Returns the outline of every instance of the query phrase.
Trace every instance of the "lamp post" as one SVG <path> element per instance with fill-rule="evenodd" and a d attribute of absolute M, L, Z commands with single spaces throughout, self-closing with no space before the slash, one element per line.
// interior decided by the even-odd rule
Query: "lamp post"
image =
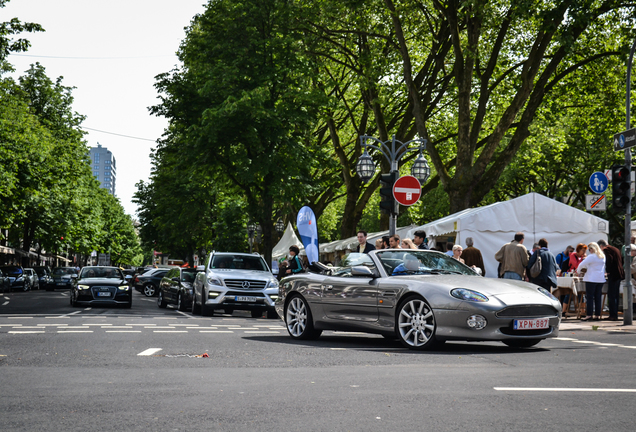
<path fill-rule="evenodd" d="M 357 163 L 356 170 L 364 184 L 371 179 L 375 173 L 375 165 L 367 150 L 368 146 L 382 153 L 391 166 L 390 171 L 391 176 L 386 177 L 383 181 L 392 188 L 393 183 L 399 175 L 398 168 L 398 164 L 401 159 L 407 152 L 414 151 L 419 151 L 419 155 L 416 159 L 411 169 L 411 173 L 422 185 L 428 180 L 431 170 L 422 152 L 426 149 L 427 139 L 417 138 L 403 143 L 395 138 L 394 134 L 391 140 L 386 141 L 382 141 L 373 137 L 364 135 L 360 137 L 360 143 L 364 150 Z M 392 198 L 392 209 L 389 215 L 389 234 L 394 236 L 396 229 L 396 225 L 399 206 Z M 416 143 L 419 145 L 411 147 L 411 143 Z M 369 141 L 377 143 L 377 145 L 370 144 Z M 389 194 L 392 196 L 392 189 Z"/>
<path fill-rule="evenodd" d="M 275 228 L 280 237 L 284 231 L 285 230 L 285 226 L 283 220 L 280 218 L 279 218 L 275 225 Z"/>
<path fill-rule="evenodd" d="M 256 230 L 256 225 L 252 222 L 250 221 L 247 226 L 248 235 L 249 239 L 249 243 L 250 253 L 252 253 L 253 244 L 254 234 Z"/>

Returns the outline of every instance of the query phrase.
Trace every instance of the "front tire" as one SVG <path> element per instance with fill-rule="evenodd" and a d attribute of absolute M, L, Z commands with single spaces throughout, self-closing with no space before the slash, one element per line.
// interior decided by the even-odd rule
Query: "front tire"
<path fill-rule="evenodd" d="M 183 300 L 183 296 L 180 292 L 178 295 L 177 304 L 177 310 L 182 312 L 186 310 L 185 302 Z"/>
<path fill-rule="evenodd" d="M 541 342 L 541 339 L 524 339 L 522 340 L 516 339 L 512 340 L 507 340 L 501 341 L 505 344 L 510 347 L 515 348 L 529 348 L 534 346 Z"/>
<path fill-rule="evenodd" d="M 193 315 L 197 315 L 201 314 L 201 306 L 196 303 L 196 295 L 193 291 L 192 302 L 192 313 Z M 203 299 L 203 294 L 202 297 Z"/>
<path fill-rule="evenodd" d="M 312 315 L 308 304 L 304 298 L 299 295 L 296 295 L 288 302 L 285 308 L 285 321 L 288 332 L 292 338 L 302 340 L 311 340 L 316 339 L 321 335 L 322 331 L 314 328 Z"/>
<path fill-rule="evenodd" d="M 415 350 L 424 350 L 432 348 L 435 344 L 436 340 L 435 336 L 436 326 L 434 314 L 429 304 L 423 299 L 419 297 L 413 296 L 405 299 L 400 303 L 397 309 L 396 322 L 396 333 L 400 341 L 405 347 Z"/>
<path fill-rule="evenodd" d="M 143 293 L 148 297 L 154 297 L 157 292 L 157 290 L 154 285 L 150 284 L 148 284 L 144 286 Z"/>
<path fill-rule="evenodd" d="M 25 281 L 24 283 L 23 290 L 25 292 L 30 290 L 30 288 L 29 283 Z"/>
<path fill-rule="evenodd" d="M 164 299 L 162 291 L 160 290 L 158 294 L 157 304 L 159 308 L 165 308 L 167 307 L 167 303 Z"/>

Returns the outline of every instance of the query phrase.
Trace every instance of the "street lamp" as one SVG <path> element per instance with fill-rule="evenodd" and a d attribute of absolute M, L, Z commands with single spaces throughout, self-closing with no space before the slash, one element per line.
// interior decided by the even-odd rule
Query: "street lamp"
<path fill-rule="evenodd" d="M 359 137 L 364 151 L 358 160 L 356 170 L 363 183 L 365 183 L 372 178 L 375 172 L 375 164 L 367 151 L 367 147 L 372 148 L 382 153 L 391 166 L 390 173 L 396 173 L 395 177 L 399 176 L 398 169 L 398 163 L 405 154 L 410 151 L 419 151 L 419 155 L 412 167 L 411 172 L 414 177 L 422 184 L 429 178 L 431 169 L 423 155 L 422 151 L 426 149 L 427 139 L 417 138 L 403 143 L 395 138 L 394 134 L 391 140 L 384 142 L 373 137 L 364 135 Z M 389 221 L 389 235 L 395 234 L 398 209 L 396 205 L 390 214 Z M 417 147 L 410 147 L 411 142 L 419 144 Z M 370 144 L 369 141 L 377 143 L 377 145 Z"/>
<path fill-rule="evenodd" d="M 248 235 L 249 237 L 249 241 L 250 253 L 252 253 L 254 234 L 256 230 L 256 225 L 252 222 L 250 221 L 247 226 Z"/>
<path fill-rule="evenodd" d="M 279 235 L 280 235 L 284 232 L 285 228 L 285 226 L 283 220 L 280 218 L 279 218 L 275 225 L 275 228 Z"/>

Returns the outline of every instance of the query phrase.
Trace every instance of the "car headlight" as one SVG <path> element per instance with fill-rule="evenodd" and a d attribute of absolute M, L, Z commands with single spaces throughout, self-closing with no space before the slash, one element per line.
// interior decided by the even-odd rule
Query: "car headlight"
<path fill-rule="evenodd" d="M 207 282 L 209 285 L 213 285 L 222 286 L 220 279 L 210 276 L 207 277 Z"/>
<path fill-rule="evenodd" d="M 85 285 L 78 285 L 78 289 L 81 290 L 86 290 L 90 288 L 89 286 Z"/>
<path fill-rule="evenodd" d="M 279 282 L 277 280 L 273 279 L 272 281 L 271 279 L 267 286 L 267 288 L 278 288 L 279 286 Z"/>
<path fill-rule="evenodd" d="M 129 290 L 129 286 L 127 285 L 121 285 L 123 286 L 119 286 L 118 289 L 123 291 L 127 291 Z"/>
<path fill-rule="evenodd" d="M 451 290 L 450 295 L 458 299 L 466 301 L 481 302 L 485 302 L 489 301 L 487 296 L 479 292 L 473 290 L 462 288 L 458 288 Z"/>
<path fill-rule="evenodd" d="M 537 290 L 547 296 L 551 299 L 555 301 L 560 301 L 555 296 L 551 294 L 551 292 L 544 288 L 540 287 Z"/>

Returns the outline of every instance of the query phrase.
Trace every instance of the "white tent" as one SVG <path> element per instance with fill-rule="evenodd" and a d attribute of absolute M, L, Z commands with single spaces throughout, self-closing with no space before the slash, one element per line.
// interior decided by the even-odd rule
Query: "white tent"
<path fill-rule="evenodd" d="M 297 246 L 303 255 L 304 251 L 304 247 L 302 243 L 296 235 L 291 223 L 288 221 L 287 227 L 281 239 L 272 250 L 272 260 L 273 262 L 285 257 L 288 255 L 290 246 L 295 245 Z"/>
<path fill-rule="evenodd" d="M 484 260 L 487 277 L 496 277 L 498 263 L 493 257 L 503 244 L 510 242 L 516 232 L 523 232 L 525 236 L 524 245 L 531 250 L 534 243 L 543 238 L 547 239 L 551 252 L 555 255 L 564 250 L 567 245 L 575 246 L 579 243 L 587 243 L 601 239 L 607 240 L 609 229 L 607 221 L 598 217 L 536 193 L 531 193 L 508 201 L 496 203 L 482 207 L 467 209 L 430 223 L 409 230 L 407 236 L 412 238 L 415 231 L 424 230 L 429 239 L 446 242 L 450 241 L 465 247 L 465 238 L 472 237 L 476 248 L 480 249 Z"/>

